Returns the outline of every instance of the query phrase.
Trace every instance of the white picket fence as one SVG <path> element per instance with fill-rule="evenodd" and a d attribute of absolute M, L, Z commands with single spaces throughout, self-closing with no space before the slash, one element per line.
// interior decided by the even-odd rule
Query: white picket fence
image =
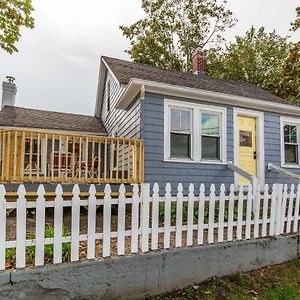
<path fill-rule="evenodd" d="M 177 190 L 177 196 L 172 196 L 170 184 L 166 185 L 163 197 L 159 195 L 159 188 L 156 183 L 151 194 L 149 184 L 142 184 L 140 192 L 138 184 L 133 186 L 133 193 L 131 197 L 126 197 L 124 184 L 120 186 L 118 198 L 111 198 L 111 185 L 106 185 L 102 199 L 96 198 L 96 186 L 90 185 L 88 199 L 81 199 L 78 185 L 74 185 L 72 200 L 64 200 L 62 186 L 58 185 L 56 189 L 56 197 L 50 201 L 45 199 L 45 191 L 43 185 L 39 186 L 36 201 L 26 201 L 26 191 L 24 186 L 20 185 L 18 191 L 18 198 L 16 202 L 6 201 L 6 192 L 4 186 L 0 184 L 0 270 L 4 270 L 6 266 L 6 249 L 16 247 L 15 268 L 24 268 L 26 264 L 26 247 L 35 246 L 34 266 L 40 266 L 45 264 L 44 250 L 45 245 L 53 245 L 53 264 L 62 263 L 62 243 L 71 243 L 71 261 L 78 261 L 80 257 L 80 246 L 82 242 L 86 243 L 86 259 L 92 259 L 112 256 L 112 240 L 117 250 L 117 255 L 124 256 L 128 247 L 130 254 L 152 250 L 216 243 L 237 240 L 244 240 L 294 232 L 298 232 L 299 212 L 300 184 L 295 192 L 294 185 L 273 184 L 271 191 L 267 184 L 262 193 L 259 186 L 242 188 L 235 192 L 233 184 L 227 192 L 222 184 L 217 195 L 215 185 L 211 185 L 210 189 L 207 194 L 203 183 L 199 191 L 195 193 L 193 183 L 189 187 L 189 192 L 187 196 L 183 196 L 183 188 L 180 183 Z M 7 210 L 16 209 L 16 240 L 7 240 L 6 236 Z M 49 207 L 54 209 L 54 236 L 50 238 L 45 238 L 45 221 L 46 211 Z M 34 239 L 27 239 L 26 221 L 28 209 L 35 209 L 36 221 Z M 67 207 L 71 207 L 71 217 L 70 236 L 63 236 L 64 217 L 63 210 Z M 82 213 L 79 209 L 83 206 L 87 208 L 88 225 L 86 234 L 80 233 L 80 225 Z M 104 213 L 100 230 L 96 224 L 98 215 Z M 117 220 L 117 228 L 112 231 L 112 217 L 114 213 Z M 96 241 L 101 242 L 101 256 L 97 255 L 99 245 Z M 96 213 L 96 208 L 103 206 L 103 212 Z M 131 216 L 128 222 L 128 210 Z M 111 207 L 117 207 L 117 217 L 115 209 Z"/>

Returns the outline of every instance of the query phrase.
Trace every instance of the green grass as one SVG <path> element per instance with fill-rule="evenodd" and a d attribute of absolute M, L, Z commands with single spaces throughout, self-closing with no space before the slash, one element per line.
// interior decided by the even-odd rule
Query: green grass
<path fill-rule="evenodd" d="M 159 295 L 146 298 L 144 299 L 153 300 L 189 299 L 210 300 L 293 300 L 300 300 L 300 258 L 281 265 L 269 267 L 254 271 L 245 273 L 238 273 L 232 276 L 222 277 L 216 277 L 202 283 L 191 285 L 185 288 L 163 295 Z"/>

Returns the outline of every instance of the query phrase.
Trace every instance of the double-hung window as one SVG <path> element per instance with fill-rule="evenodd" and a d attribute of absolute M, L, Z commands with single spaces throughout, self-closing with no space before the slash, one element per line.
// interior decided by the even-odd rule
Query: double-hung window
<path fill-rule="evenodd" d="M 286 118 L 282 118 L 281 121 L 282 143 L 281 147 L 282 155 L 282 166 L 299 166 L 299 136 L 300 120 L 294 120 Z"/>
<path fill-rule="evenodd" d="M 165 128 L 164 159 L 172 161 L 208 162 L 226 162 L 226 109 L 222 108 L 171 100 L 165 100 Z"/>
<path fill-rule="evenodd" d="M 171 147 L 170 146 L 171 157 L 186 158 L 191 158 L 191 109 L 176 108 L 174 107 L 170 109 L 171 115 L 170 141 Z"/>
<path fill-rule="evenodd" d="M 201 158 L 211 160 L 220 160 L 220 138 L 221 140 L 220 131 L 220 114 L 214 114 L 205 112 L 201 112 Z"/>

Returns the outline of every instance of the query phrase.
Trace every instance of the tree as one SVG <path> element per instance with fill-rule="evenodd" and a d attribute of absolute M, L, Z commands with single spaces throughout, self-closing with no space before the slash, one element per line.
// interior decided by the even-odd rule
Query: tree
<path fill-rule="evenodd" d="M 209 51 L 208 58 L 208 68 L 207 72 L 209 76 L 220 78 L 236 80 L 257 85 L 272 92 L 277 95 L 281 95 L 281 88 L 279 85 L 282 75 L 284 62 L 287 58 L 291 45 L 288 41 L 288 37 L 281 37 L 274 32 L 266 33 L 264 26 L 257 30 L 253 26 L 243 37 L 237 36 L 235 42 L 228 45 L 223 49 L 213 49 Z"/>
<path fill-rule="evenodd" d="M 145 63 L 167 69 L 172 69 L 190 72 L 193 51 L 200 47 L 202 48 L 209 43 L 216 42 L 223 40 L 220 34 L 227 28 L 234 26 L 236 20 L 232 17 L 232 12 L 226 9 L 226 0 L 224 0 L 220 5 L 218 0 L 142 0 L 142 7 L 146 14 L 146 17 L 129 26 L 120 26 L 124 36 L 130 40 L 130 49 L 126 52 L 130 54 L 133 61 Z"/>
<path fill-rule="evenodd" d="M 285 62 L 283 70 L 283 74 L 281 82 L 282 92 L 282 96 L 288 99 L 298 105 L 300 105 L 300 42 L 298 42 L 293 45 L 287 58 Z M 300 6 L 296 10 L 297 14 L 296 21 L 291 24 L 293 32 L 300 29 Z"/>
<path fill-rule="evenodd" d="M 31 15 L 33 8 L 31 4 L 31 0 L 1 0 L 0 3 L 0 48 L 1 48 L 11 54 L 19 50 L 14 46 L 19 39 L 21 35 L 20 31 L 22 27 L 30 28 L 34 28 L 34 20 Z"/>

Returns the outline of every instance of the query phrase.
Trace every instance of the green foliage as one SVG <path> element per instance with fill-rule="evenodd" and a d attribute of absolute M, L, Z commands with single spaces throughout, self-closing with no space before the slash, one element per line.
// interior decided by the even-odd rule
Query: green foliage
<path fill-rule="evenodd" d="M 31 15 L 33 8 L 31 4 L 32 0 L 1 0 L 0 3 L 0 48 L 1 48 L 11 54 L 19 50 L 14 46 L 19 39 L 21 35 L 20 31 L 22 27 L 30 28 L 34 28 L 34 20 Z"/>
<path fill-rule="evenodd" d="M 207 73 L 212 77 L 235 80 L 254 84 L 272 92 L 277 95 L 281 96 L 282 90 L 278 83 L 280 82 L 283 70 L 283 66 L 288 55 L 291 45 L 288 41 L 288 37 L 281 37 L 274 32 L 266 33 L 264 26 L 257 30 L 253 27 L 248 31 L 246 32 L 245 36 L 237 36 L 235 42 L 228 45 L 223 49 L 212 49 L 208 55 L 208 67 Z"/>
<path fill-rule="evenodd" d="M 223 40 L 220 34 L 227 28 L 234 26 L 235 20 L 232 16 L 232 12 L 226 9 L 226 0 L 220 2 L 216 0 L 187 0 L 183 1 L 175 0 L 142 0 L 142 8 L 147 16 L 142 19 L 129 26 L 119 26 L 124 36 L 130 40 L 131 44 L 130 49 L 127 50 L 134 62 L 139 62 L 167 69 L 191 72 L 191 60 L 193 51 L 199 47 L 203 48 L 207 44 L 213 42 L 219 42 Z"/>
<path fill-rule="evenodd" d="M 300 6 L 296 8 L 296 15 L 297 13 L 296 19 L 294 23 L 291 23 L 292 27 L 292 30 L 295 31 L 300 28 Z"/>
<path fill-rule="evenodd" d="M 265 294 L 265 299 L 270 300 L 284 300 L 299 299 L 300 293 L 296 288 L 288 285 L 285 286 L 273 289 L 269 289 Z"/>
<path fill-rule="evenodd" d="M 282 94 L 281 96 L 286 98 L 295 104 L 300 105 L 300 42 L 294 44 L 290 51 L 288 56 L 284 64 L 282 80 L 281 79 L 280 85 L 282 89 Z M 296 8 L 297 13 L 297 17 L 296 21 L 292 25 L 292 30 L 295 31 L 300 28 L 300 7 Z"/>
<path fill-rule="evenodd" d="M 70 260 L 71 254 L 71 243 L 67 242 L 69 243 L 63 243 L 62 248 L 62 261 L 65 262 Z M 35 259 L 35 246 L 29 246 L 27 247 L 26 248 L 26 259 L 27 263 L 33 263 Z M 15 261 L 16 253 L 16 248 L 8 248 L 10 249 L 6 249 L 6 259 L 7 263 L 12 263 Z M 45 260 L 48 261 L 52 261 L 53 257 L 53 246 L 52 244 L 50 245 L 44 245 Z M 54 236 L 54 227 L 52 226 L 48 226 L 45 231 L 45 238 L 53 238 Z M 67 237 L 71 234 L 63 227 L 62 229 L 62 233 L 63 237 Z M 35 235 L 36 234 L 32 233 L 27 235 L 26 239 L 35 239 Z"/>
<path fill-rule="evenodd" d="M 188 214 L 188 204 L 184 202 L 182 212 L 182 218 L 183 224 L 187 224 Z M 172 203 L 171 206 L 171 224 L 173 227 L 176 223 L 176 203 Z M 209 220 L 209 203 L 205 203 L 204 214 L 204 223 L 207 224 Z M 194 224 L 198 224 L 198 215 L 199 211 L 198 209 L 198 205 L 194 205 L 194 211 L 193 216 Z M 219 204 L 217 201 L 215 205 L 215 210 L 214 221 L 216 224 L 219 220 Z M 225 204 L 224 213 L 224 222 L 228 222 L 229 212 L 229 208 L 228 203 Z M 161 205 L 159 209 L 159 216 L 161 221 L 164 221 L 164 206 Z M 235 205 L 233 213 L 233 221 L 237 221 L 238 217 L 238 209 Z M 243 211 L 243 220 L 247 219 L 246 218 L 246 208 L 244 204 Z"/>

